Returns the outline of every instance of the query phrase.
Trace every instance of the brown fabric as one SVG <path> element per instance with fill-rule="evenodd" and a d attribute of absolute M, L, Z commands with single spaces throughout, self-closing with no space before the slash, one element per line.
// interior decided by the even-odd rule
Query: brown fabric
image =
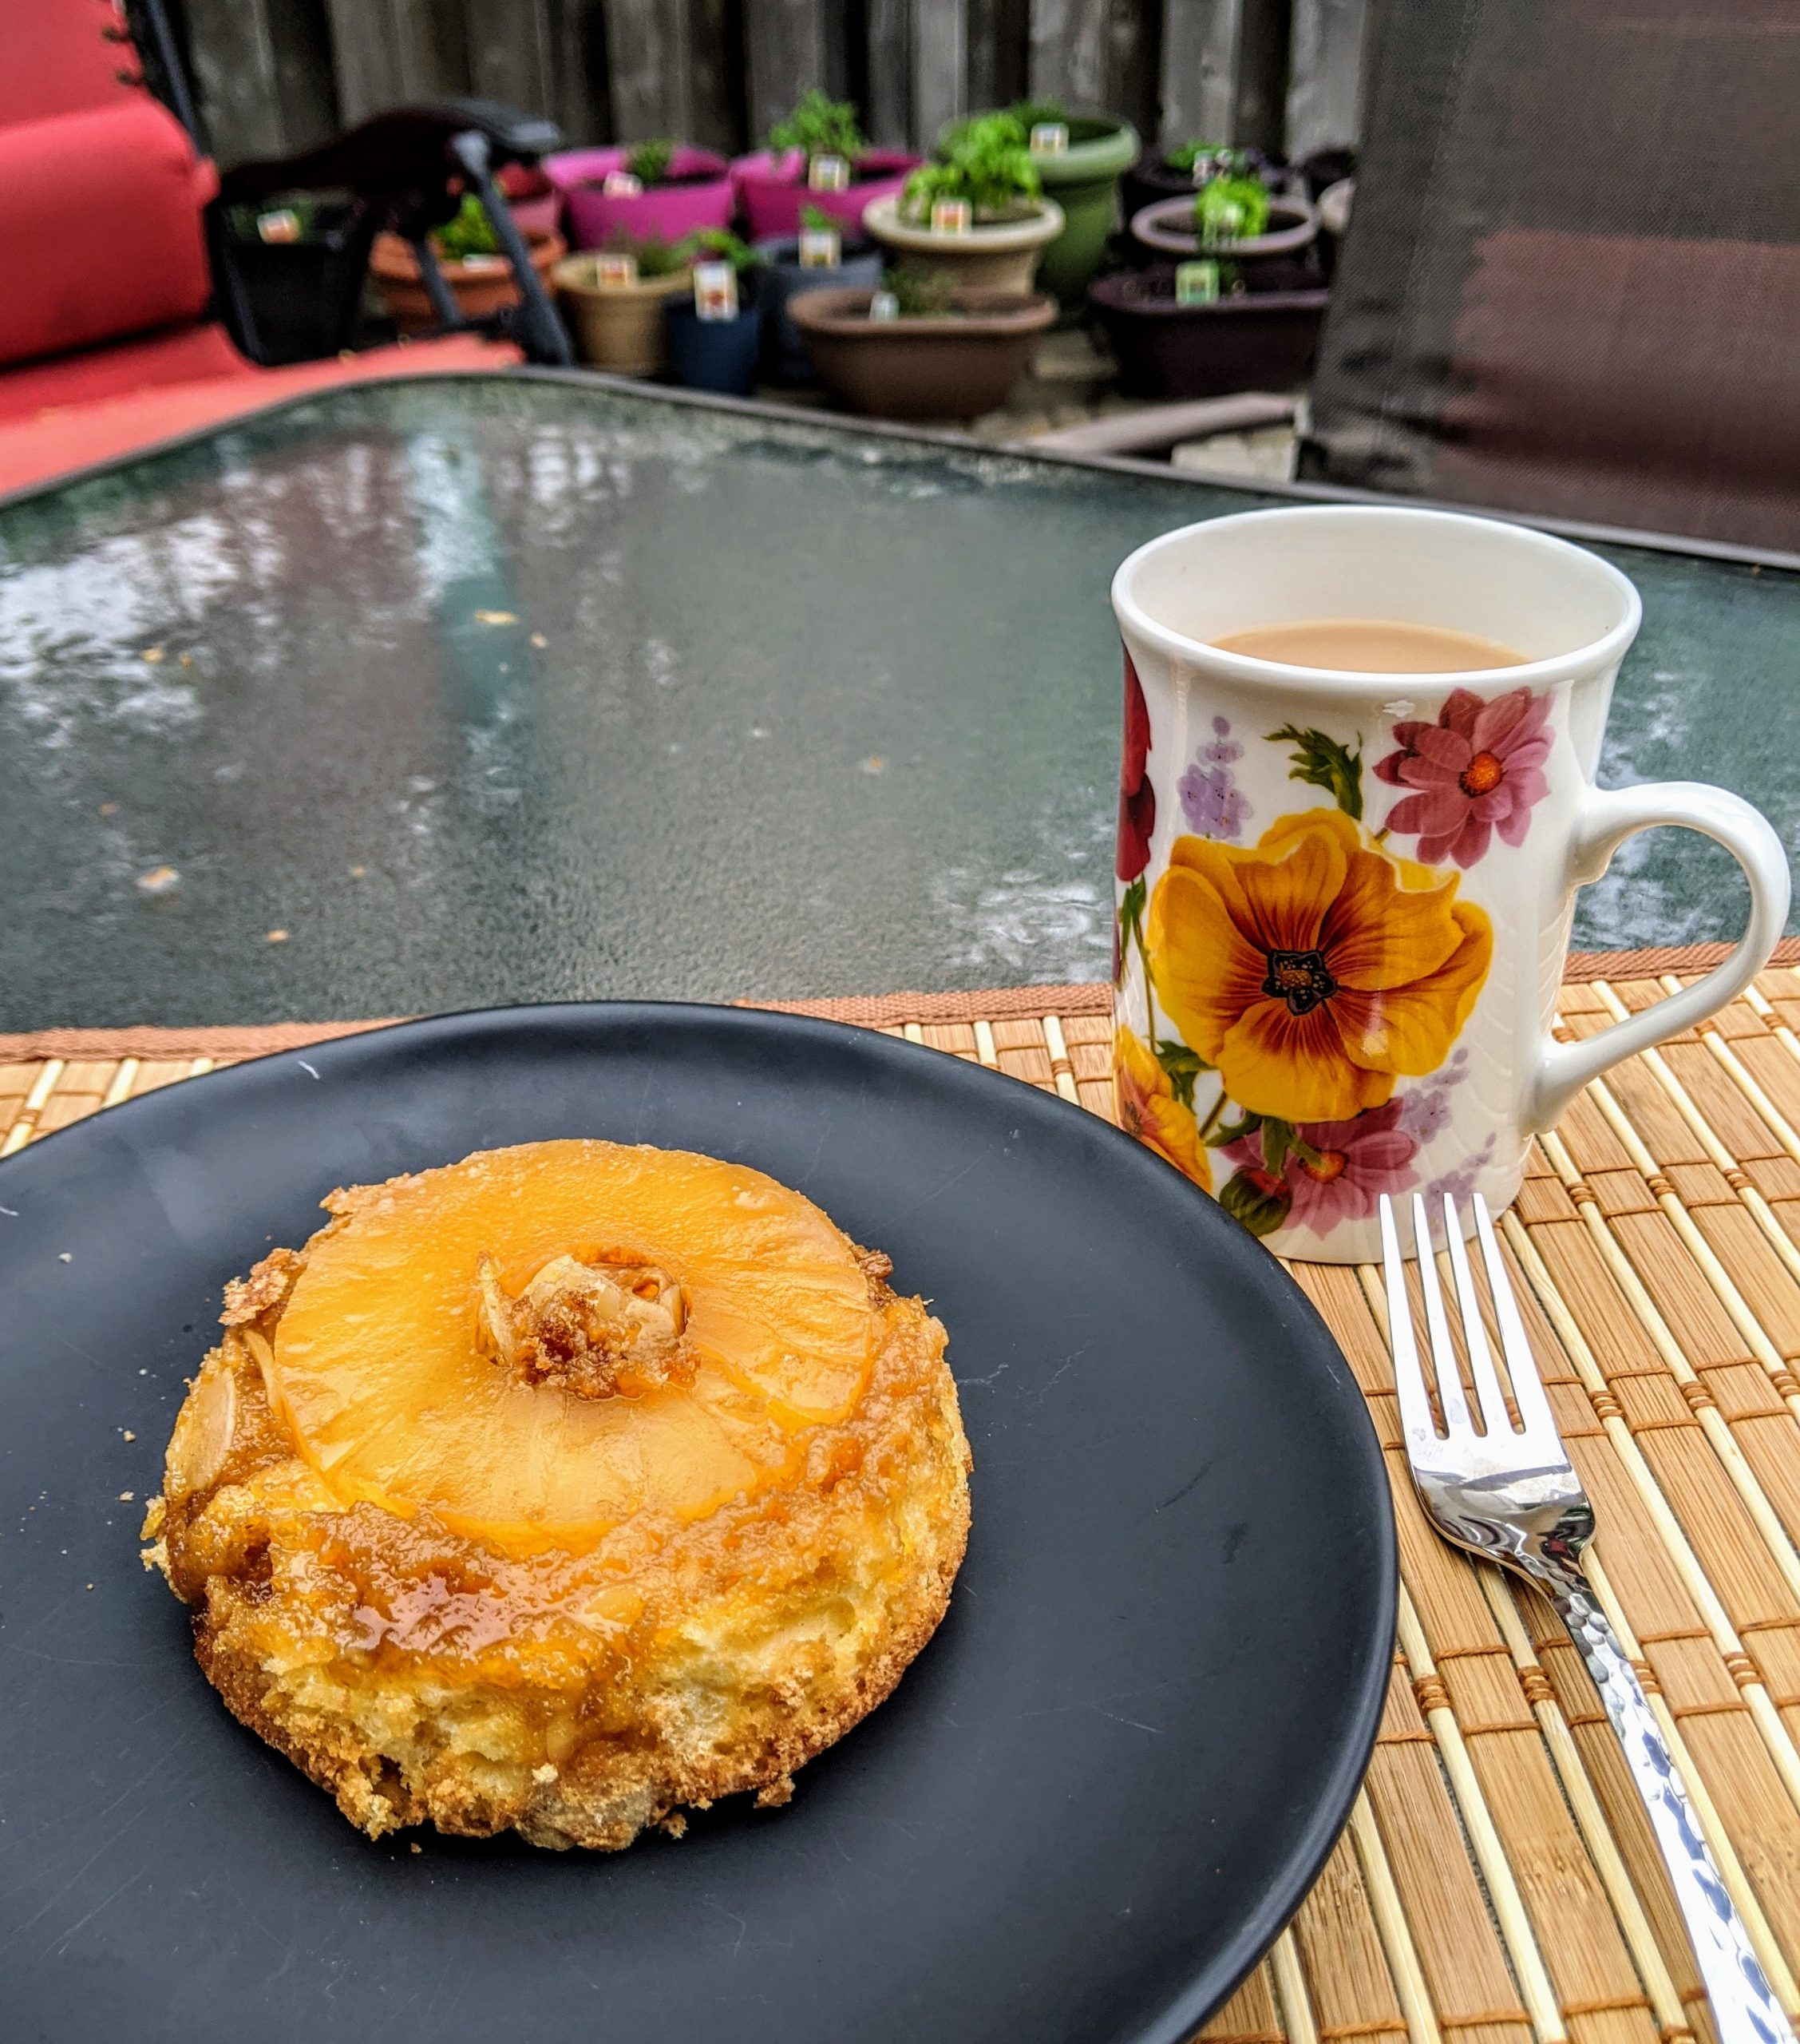
<path fill-rule="evenodd" d="M 387 1026 L 398 1017 L 367 1020 L 263 1025 L 94 1030 L 60 1028 L 0 1036 L 0 1064 L 49 1060 L 101 1060 L 131 1056 L 152 1060 L 197 1057 L 241 1059 L 258 1056 Z M 875 1028 L 1029 1020 L 1050 1015 L 1063 1016 L 1105 1014 L 1110 1008 L 1111 987 L 1102 983 L 1058 983 L 954 992 L 900 992 L 885 995 L 825 997 L 809 1000 L 741 1000 L 732 1004 Z M 1564 979 L 1576 983 L 1702 972 L 1720 963 L 1735 947 L 1718 943 L 1627 951 L 1569 953 Z M 1779 941 L 1769 963 L 1777 966 L 1800 964 L 1800 937 Z"/>
<path fill-rule="evenodd" d="M 1794 373 L 1800 312 L 1800 10 L 1786 0 L 1386 0 L 1371 10 L 1364 126 L 1355 200 L 1319 351 L 1301 471 L 1307 478 L 1539 515 L 1664 532 L 1787 553 L 1800 549 L 1800 382 Z"/>

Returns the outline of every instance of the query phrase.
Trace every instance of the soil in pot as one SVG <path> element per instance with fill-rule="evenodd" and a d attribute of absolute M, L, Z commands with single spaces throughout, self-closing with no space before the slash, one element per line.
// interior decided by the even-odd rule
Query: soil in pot
<path fill-rule="evenodd" d="M 378 286 L 386 309 L 402 335 L 427 331 L 438 325 L 437 315 L 425 290 L 411 247 L 397 234 L 384 232 L 375 237 L 369 267 Z M 519 302 L 519 291 L 505 256 L 481 255 L 457 260 L 440 259 L 439 266 L 463 319 L 477 320 Z M 551 273 L 568 250 L 560 234 L 536 229 L 524 235 L 534 269 L 548 288 Z"/>
<path fill-rule="evenodd" d="M 1088 296 L 1119 366 L 1121 391 L 1129 396 L 1162 401 L 1195 398 L 1248 390 L 1287 390 L 1303 382 L 1311 366 L 1329 295 L 1323 287 L 1300 291 L 1264 291 L 1253 287 L 1206 304 L 1181 306 L 1175 295 L 1176 265 L 1165 264 L 1117 272 L 1095 280 Z"/>
<path fill-rule="evenodd" d="M 1062 232 L 1065 219 L 1060 206 L 1050 200 L 1034 202 L 1015 219 L 977 222 L 965 232 L 947 233 L 900 219 L 898 198 L 884 198 L 870 203 L 862 216 L 864 229 L 909 269 L 949 279 L 958 287 L 1030 292 L 1044 248 Z"/>
<path fill-rule="evenodd" d="M 1140 154 L 1139 138 L 1130 123 L 1111 115 L 1072 113 L 1062 117 L 1069 137 L 1066 150 L 1033 156 L 1045 196 L 1061 207 L 1065 219 L 1062 232 L 1045 246 L 1035 278 L 1037 287 L 1054 294 L 1066 315 L 1078 309 L 1100 265 L 1117 216 L 1118 180 Z M 951 130 L 947 126 L 938 140 L 940 151 Z"/>
<path fill-rule="evenodd" d="M 865 289 L 838 288 L 809 292 L 791 302 L 790 309 L 823 381 L 841 402 L 864 415 L 904 420 L 967 419 L 1001 406 L 1025 367 L 1038 338 L 1056 319 L 1056 303 L 1046 295 L 977 288 L 949 292 L 942 313 L 876 320 L 868 316 L 872 293 Z"/>
<path fill-rule="evenodd" d="M 739 209 L 746 220 L 749 238 L 754 241 L 798 235 L 803 208 L 813 204 L 853 232 L 860 227 L 865 207 L 872 200 L 899 195 L 907 177 L 921 160 L 916 155 L 893 150 L 872 149 L 858 156 L 853 164 L 850 184 L 842 191 L 812 191 L 805 183 L 805 155 L 797 149 L 781 152 L 764 150 L 734 160 L 730 168 Z"/>
<path fill-rule="evenodd" d="M 599 248 L 621 236 L 636 240 L 654 239 L 673 242 L 695 231 L 725 228 L 730 222 L 735 203 L 729 165 L 724 156 L 683 145 L 674 149 L 666 175 L 635 196 L 607 196 L 603 188 L 607 176 L 625 170 L 632 152 L 623 147 L 595 148 L 560 153 L 545 160 L 544 168 L 562 192 L 571 242 L 576 249 Z"/>
<path fill-rule="evenodd" d="M 667 366 L 665 309 L 669 302 L 691 292 L 691 271 L 684 266 L 663 275 L 640 278 L 628 284 L 603 283 L 599 277 L 599 258 L 591 252 L 567 256 L 552 272 L 582 359 L 592 366 L 622 374 L 647 376 L 662 373 Z"/>
<path fill-rule="evenodd" d="M 702 320 L 690 303 L 673 299 L 666 304 L 665 315 L 669 362 L 676 381 L 686 387 L 742 397 L 751 396 L 755 386 L 760 350 L 761 313 L 758 305 L 746 306 L 732 320 Z"/>
<path fill-rule="evenodd" d="M 755 245 L 762 261 L 758 273 L 758 302 L 763 311 L 762 372 L 769 381 L 790 388 L 814 384 L 818 378 L 802 337 L 789 312 L 789 302 L 801 293 L 825 288 L 855 288 L 871 292 L 881 281 L 884 258 L 865 241 L 845 236 L 840 263 L 832 269 L 801 266 L 798 236 L 774 238 Z"/>

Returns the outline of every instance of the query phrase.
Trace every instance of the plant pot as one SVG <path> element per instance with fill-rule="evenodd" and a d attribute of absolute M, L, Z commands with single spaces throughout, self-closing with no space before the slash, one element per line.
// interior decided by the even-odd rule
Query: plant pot
<path fill-rule="evenodd" d="M 1316 205 L 1320 230 L 1317 244 L 1322 270 L 1328 281 L 1334 275 L 1336 261 L 1349 225 L 1355 196 L 1355 178 L 1346 177 L 1327 187 L 1319 196 Z"/>
<path fill-rule="evenodd" d="M 592 366 L 623 374 L 646 376 L 659 374 L 667 367 L 665 309 L 670 301 L 691 291 L 691 271 L 686 267 L 671 275 L 623 285 L 601 283 L 598 275 L 598 258 L 591 253 L 568 256 L 556 265 L 552 277 L 562 297 L 582 359 Z"/>
<path fill-rule="evenodd" d="M 1307 263 L 1318 232 L 1317 216 L 1311 203 L 1296 196 L 1271 196 L 1270 221 L 1284 223 L 1262 235 L 1245 237 L 1219 249 L 1202 249 L 1193 220 L 1193 196 L 1189 195 L 1159 202 L 1138 211 L 1129 221 L 1132 240 L 1164 259 L 1172 256 L 1180 261 L 1209 254 L 1236 263 L 1252 287 L 1298 283 L 1300 274 L 1293 266 Z"/>
<path fill-rule="evenodd" d="M 779 153 L 765 150 L 734 160 L 730 168 L 739 209 L 746 221 L 748 236 L 752 241 L 798 235 L 802 208 L 812 204 L 853 232 L 860 228 L 864 208 L 873 200 L 897 196 L 907 177 L 922 159 L 905 152 L 876 149 L 867 152 L 853 164 L 850 185 L 842 192 L 813 192 L 805 183 L 805 159 L 798 149 Z"/>
<path fill-rule="evenodd" d="M 1116 218 L 1118 180 L 1138 156 L 1141 145 L 1131 124 L 1113 115 L 1068 116 L 1069 146 L 1064 153 L 1034 156 L 1045 195 L 1062 209 L 1065 224 L 1062 232 L 1045 247 L 1036 275 L 1036 286 L 1055 295 L 1066 315 L 1082 307 L 1087 287 L 1098 271 Z M 953 122 L 939 134 L 939 147 L 943 148 Z"/>
<path fill-rule="evenodd" d="M 1330 294 L 1323 288 L 1278 291 L 1248 291 L 1201 306 L 1179 306 L 1174 295 L 1175 265 L 1119 271 L 1095 280 L 1088 300 L 1102 323 L 1119 368 L 1122 393 L 1156 401 L 1195 398 L 1248 390 L 1286 390 L 1303 382 L 1311 365 Z"/>
<path fill-rule="evenodd" d="M 866 316 L 872 293 L 868 289 L 830 288 L 808 291 L 790 301 L 789 315 L 801 331 L 821 377 L 834 396 L 858 414 L 903 420 L 967 419 L 995 409 L 1003 402 L 1029 359 L 1036 338 L 1055 321 L 1056 303 L 1046 295 L 979 288 L 959 290 L 950 301 L 962 314 L 873 321 Z"/>
<path fill-rule="evenodd" d="M 265 243 L 255 232 L 239 232 L 234 215 L 279 209 L 270 207 L 227 209 L 226 231 L 231 237 L 231 267 L 246 299 L 255 330 L 258 360 L 269 366 L 329 357 L 352 345 L 358 321 L 362 284 L 373 224 L 347 200 L 317 200 L 300 239 L 287 243 Z"/>
<path fill-rule="evenodd" d="M 758 306 L 746 307 L 733 320 L 700 320 L 690 302 L 669 301 L 665 308 L 666 329 L 670 364 L 677 382 L 686 387 L 743 397 L 750 396 L 755 386 L 760 347 L 761 313 Z"/>
<path fill-rule="evenodd" d="M 601 188 L 607 175 L 625 170 L 631 152 L 621 145 L 560 153 L 545 159 L 544 168 L 562 195 L 570 240 L 577 251 L 601 248 L 616 237 L 676 242 L 690 232 L 726 228 L 734 213 L 733 188 L 725 157 L 683 145 L 675 149 L 669 166 L 671 181 L 650 186 L 637 196 L 609 196 Z"/>
<path fill-rule="evenodd" d="M 1121 192 L 1122 205 L 1127 220 L 1147 207 L 1168 199 L 1187 196 L 1190 200 L 1196 191 L 1190 172 L 1179 172 L 1167 163 L 1161 154 L 1145 151 L 1122 177 Z M 1289 190 L 1294 173 L 1268 160 L 1260 150 L 1246 149 L 1239 153 L 1249 159 L 1254 172 L 1273 192 Z"/>
<path fill-rule="evenodd" d="M 411 335 L 437 326 L 438 316 L 426 292 L 411 247 L 398 235 L 384 232 L 375 237 L 369 269 L 378 283 L 386 310 L 401 333 Z M 440 262 L 440 267 L 463 319 L 479 320 L 519 301 L 520 294 L 509 265 L 503 256 Z M 524 235 L 533 267 L 547 286 L 554 266 L 568 252 L 560 235 L 540 230 Z"/>
<path fill-rule="evenodd" d="M 502 166 L 495 174 L 495 182 L 507 202 L 508 209 L 522 232 L 553 232 L 560 229 L 562 196 L 544 168 L 515 163 Z"/>
<path fill-rule="evenodd" d="M 798 261 L 798 237 L 774 238 L 755 245 L 763 261 L 758 276 L 758 299 L 763 311 L 762 372 L 767 380 L 790 387 L 816 383 L 817 376 L 800 331 L 789 314 L 789 302 L 800 294 L 824 288 L 858 288 L 870 292 L 881 283 L 884 266 L 883 256 L 864 243 L 850 244 L 847 236 L 842 260 L 836 268 L 802 267 Z"/>
<path fill-rule="evenodd" d="M 945 233 L 900 220 L 896 196 L 873 200 L 864 210 L 862 224 L 875 240 L 892 250 L 912 269 L 948 277 L 958 288 L 981 288 L 1029 294 L 1045 248 L 1063 231 L 1064 215 L 1056 202 L 1044 200 L 1038 212 L 1019 220 L 976 224 L 965 233 Z"/>

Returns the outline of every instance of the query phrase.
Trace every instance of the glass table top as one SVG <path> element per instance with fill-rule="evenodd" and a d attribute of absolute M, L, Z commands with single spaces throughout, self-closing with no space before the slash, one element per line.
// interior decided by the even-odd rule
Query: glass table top
<path fill-rule="evenodd" d="M 385 385 L 332 394 L 0 510 L 0 796 L 10 885 L 0 929 L 0 1028 L 322 1020 L 574 996 L 778 997 L 1106 976 L 1120 668 L 1107 584 L 1123 554 L 1162 529 L 1272 500 L 1179 476 L 1140 476 L 690 406 L 568 380 L 496 376 Z M 1607 548 L 1644 593 L 1646 626 L 1620 676 L 1602 778 L 1711 779 L 1745 793 L 1800 842 L 1800 576 L 1631 548 Z M 1744 898 L 1735 865 L 1689 833 L 1638 838 L 1580 903 L 1575 942 L 1600 949 L 1735 935 Z"/>

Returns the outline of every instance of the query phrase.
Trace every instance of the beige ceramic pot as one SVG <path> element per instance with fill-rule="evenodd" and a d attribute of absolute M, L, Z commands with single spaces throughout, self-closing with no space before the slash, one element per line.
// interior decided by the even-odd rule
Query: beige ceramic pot
<path fill-rule="evenodd" d="M 627 285 L 599 283 L 598 257 L 589 253 L 565 257 L 551 273 L 568 316 L 582 359 L 592 366 L 623 374 L 651 376 L 667 368 L 665 306 L 691 290 L 691 271 L 686 267 L 668 275 L 639 280 Z"/>
<path fill-rule="evenodd" d="M 387 311 L 402 335 L 419 332 L 437 327 L 437 315 L 425 290 L 412 248 L 398 234 L 385 232 L 376 236 L 369 265 L 379 287 Z M 479 319 L 519 301 L 520 293 L 504 256 L 495 256 L 440 262 L 439 266 L 463 319 Z M 541 230 L 524 231 L 532 265 L 541 279 L 546 279 L 557 262 L 567 253 L 567 245 L 559 233 Z"/>
<path fill-rule="evenodd" d="M 898 200 L 892 196 L 872 201 L 862 215 L 865 231 L 912 268 L 947 277 L 958 287 L 1029 293 L 1043 251 L 1064 231 L 1065 215 L 1054 201 L 1042 200 L 1038 212 L 1019 220 L 977 224 L 965 233 L 946 233 L 901 220 Z"/>

